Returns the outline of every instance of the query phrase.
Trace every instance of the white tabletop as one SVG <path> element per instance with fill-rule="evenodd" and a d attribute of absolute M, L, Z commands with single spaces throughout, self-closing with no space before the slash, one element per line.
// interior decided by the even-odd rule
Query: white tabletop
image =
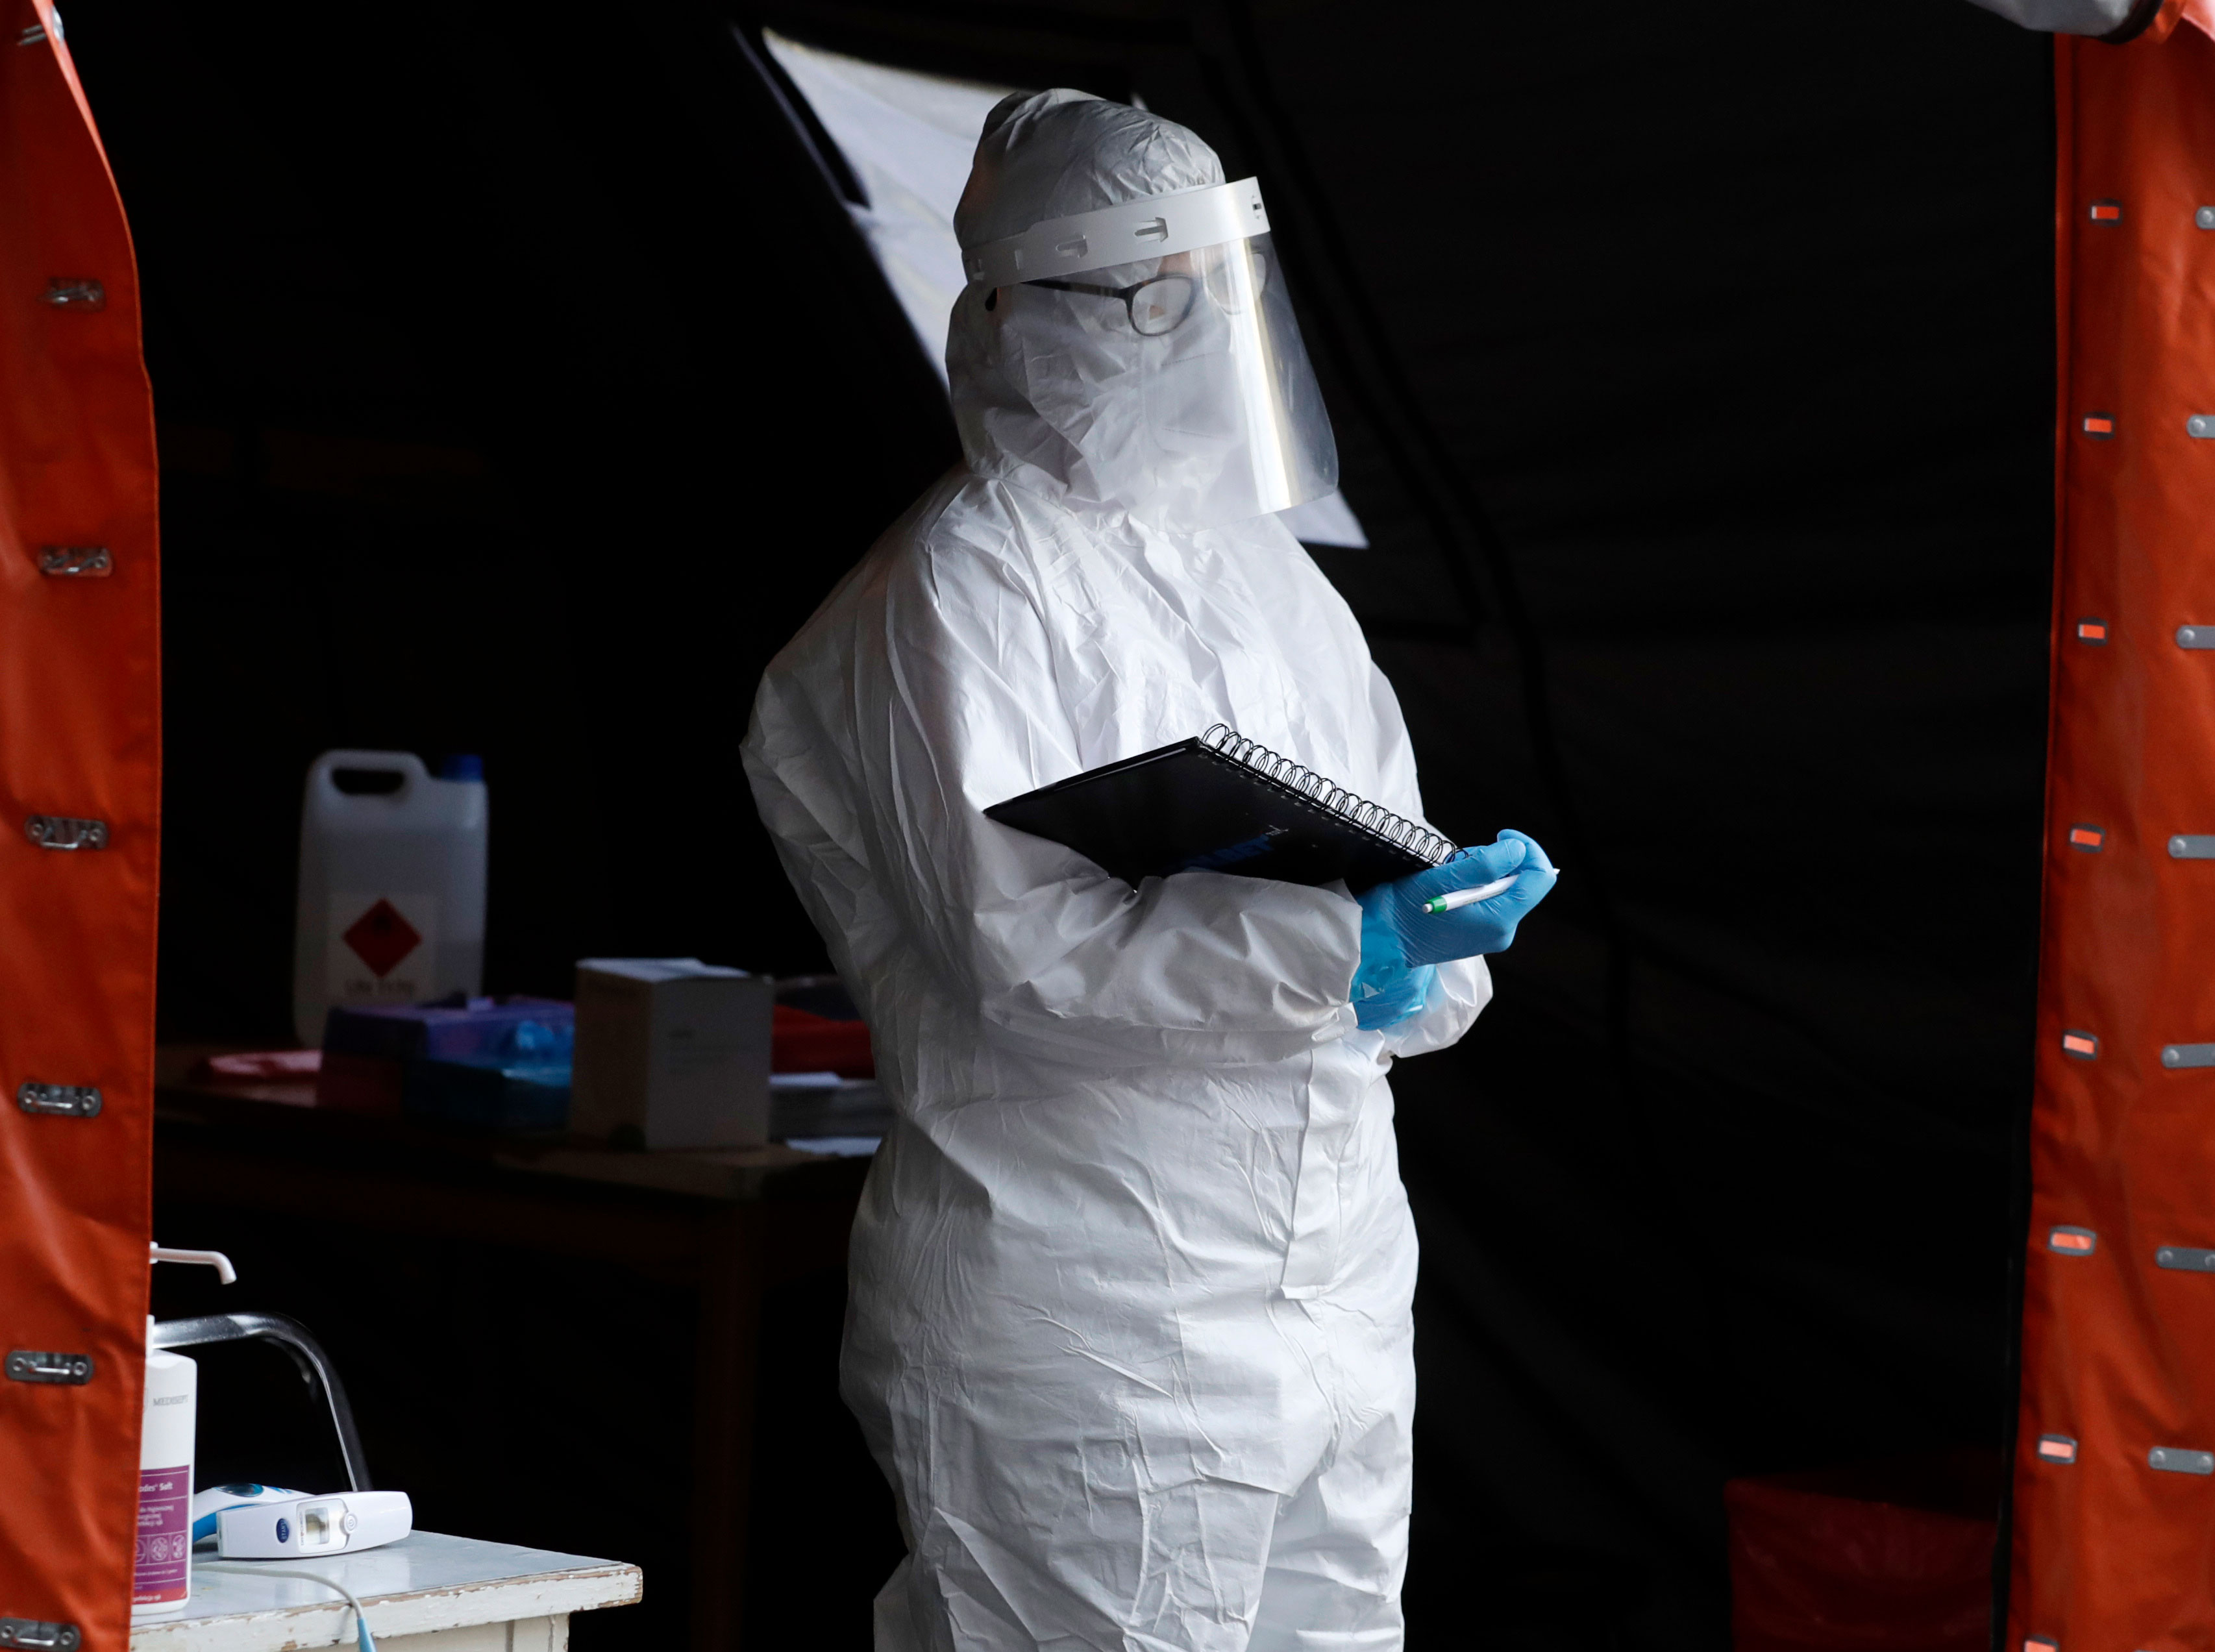
<path fill-rule="evenodd" d="M 181 1613 L 133 1624 L 130 1652 L 285 1652 L 353 1641 L 353 1611 L 340 1595 L 301 1579 L 249 1575 L 260 1566 L 318 1573 L 336 1579 L 362 1600 L 374 1636 L 384 1637 L 554 1615 L 636 1602 L 641 1595 L 641 1574 L 635 1565 L 418 1531 L 397 1542 L 350 1556 L 267 1562 L 230 1561 L 218 1572 L 194 1556 L 192 1598 Z"/>

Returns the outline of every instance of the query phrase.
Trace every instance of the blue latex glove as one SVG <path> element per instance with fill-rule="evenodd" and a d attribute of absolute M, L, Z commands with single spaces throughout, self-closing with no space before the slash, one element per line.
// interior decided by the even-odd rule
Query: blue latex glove
<path fill-rule="evenodd" d="M 1519 921 L 1553 887 L 1558 875 L 1543 849 L 1525 833 L 1507 829 L 1491 845 L 1465 850 L 1441 866 L 1374 887 L 1359 897 L 1365 911 L 1377 907 L 1400 940 L 1404 958 L 1409 965 L 1430 964 L 1506 950 L 1512 943 Z M 1494 881 L 1515 874 L 1515 883 L 1495 897 L 1442 914 L 1425 912 L 1423 904 L 1435 896 Z"/>
<path fill-rule="evenodd" d="M 1361 1030 L 1379 1030 L 1407 1019 L 1422 1008 L 1436 972 L 1433 966 L 1410 966 L 1383 906 L 1373 906 L 1363 900 L 1360 961 L 1353 982 L 1351 995 Z"/>
<path fill-rule="evenodd" d="M 1373 1031 L 1403 1021 L 1422 1006 L 1435 963 L 1507 949 L 1520 920 L 1553 887 L 1558 875 L 1536 840 L 1508 829 L 1492 845 L 1465 850 L 1441 866 L 1371 888 L 1358 897 L 1363 910 L 1361 956 L 1352 992 L 1359 1027 Z M 1491 883 L 1512 874 L 1516 881 L 1498 896 L 1441 914 L 1426 912 L 1423 904 L 1438 895 Z"/>

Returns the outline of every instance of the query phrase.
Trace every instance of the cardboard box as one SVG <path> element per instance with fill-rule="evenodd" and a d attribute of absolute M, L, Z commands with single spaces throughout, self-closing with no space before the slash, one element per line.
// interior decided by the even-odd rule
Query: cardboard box
<path fill-rule="evenodd" d="M 653 1149 L 752 1146 L 767 1143 L 770 1122 L 770 1082 L 774 984 L 770 978 L 686 959 L 587 959 L 577 964 L 575 1051 L 570 1127 L 579 1133 Z"/>

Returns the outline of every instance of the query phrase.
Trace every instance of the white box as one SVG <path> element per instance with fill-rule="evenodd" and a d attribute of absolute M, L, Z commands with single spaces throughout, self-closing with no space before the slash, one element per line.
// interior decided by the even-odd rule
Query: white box
<path fill-rule="evenodd" d="M 572 1127 L 580 1133 L 664 1149 L 753 1146 L 767 1142 L 770 1126 L 770 1083 L 774 985 L 771 978 L 687 959 L 587 959 L 577 964 Z"/>

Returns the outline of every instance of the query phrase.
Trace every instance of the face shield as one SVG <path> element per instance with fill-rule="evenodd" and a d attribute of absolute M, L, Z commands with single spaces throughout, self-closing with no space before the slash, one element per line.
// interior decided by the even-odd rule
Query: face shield
<path fill-rule="evenodd" d="M 1335 444 L 1296 322 L 1257 187 L 1250 179 L 1054 220 L 965 254 L 973 287 L 997 316 L 1031 406 L 1081 453 L 1101 497 L 1160 525 L 1191 528 L 1272 513 L 1328 494 L 1338 483 Z"/>

